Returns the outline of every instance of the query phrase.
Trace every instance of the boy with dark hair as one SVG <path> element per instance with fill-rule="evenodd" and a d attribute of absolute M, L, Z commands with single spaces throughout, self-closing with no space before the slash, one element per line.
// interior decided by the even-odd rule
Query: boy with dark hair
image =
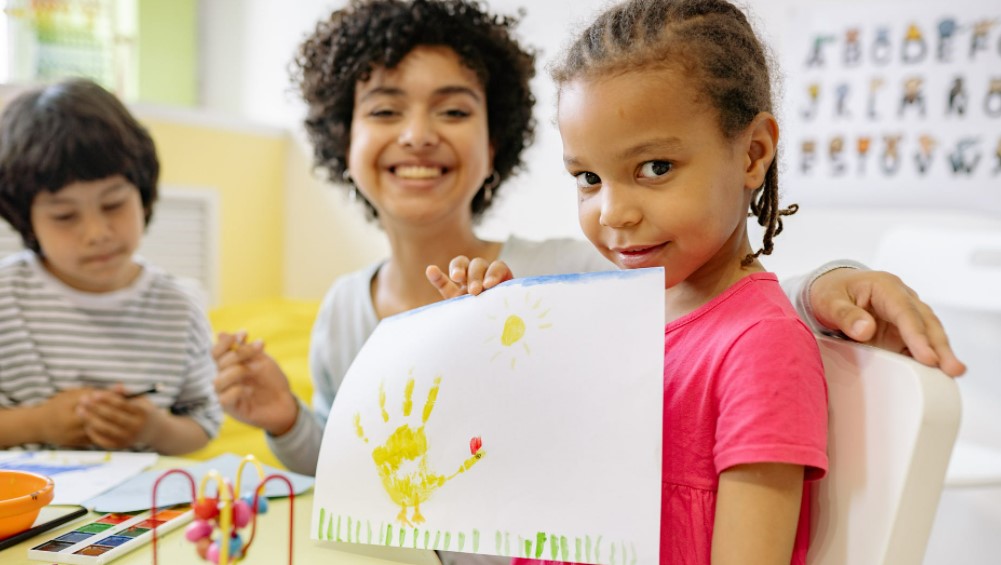
<path fill-rule="evenodd" d="M 150 450 L 165 454 L 183 454 L 204 446 L 218 431 L 222 414 L 211 386 L 216 369 L 210 352 L 210 329 L 203 310 L 172 276 L 134 256 L 153 211 L 160 167 L 151 137 L 116 97 L 88 79 L 73 79 L 23 93 L 11 101 L 0 117 L 0 214 L 22 237 L 26 250 L 0 260 L 0 448 L 23 445 L 84 448 Z"/>

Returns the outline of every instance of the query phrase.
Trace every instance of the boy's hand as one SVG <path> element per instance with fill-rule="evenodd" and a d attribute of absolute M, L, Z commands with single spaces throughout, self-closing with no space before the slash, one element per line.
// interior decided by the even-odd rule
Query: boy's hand
<path fill-rule="evenodd" d="M 82 398 L 77 410 L 79 415 L 84 421 L 87 433 L 92 443 L 104 449 L 117 450 L 130 448 L 138 444 L 149 444 L 158 425 L 158 420 L 165 414 L 154 405 L 150 399 L 144 396 L 128 399 L 123 396 L 124 390 L 119 384 L 114 390 L 105 390 L 95 391 Z"/>
<path fill-rule="evenodd" d="M 483 291 L 491 288 L 514 278 L 510 268 L 502 261 L 495 261 L 488 263 L 484 258 L 475 258 L 471 260 L 464 256 L 458 256 L 451 260 L 449 267 L 449 276 L 447 276 L 435 265 L 428 266 L 426 270 L 426 276 L 428 280 L 439 292 L 443 298 L 451 298 L 465 294 L 477 295 Z"/>
<path fill-rule="evenodd" d="M 284 435 L 293 427 L 298 416 L 298 404 L 287 379 L 277 362 L 265 352 L 263 342 L 245 343 L 245 333 L 236 334 L 220 333 L 213 351 L 218 370 L 214 385 L 222 407 L 225 412 L 240 421 L 263 429 L 273 436 Z"/>
<path fill-rule="evenodd" d="M 84 420 L 78 414 L 78 406 L 82 398 L 92 393 L 94 389 L 80 388 L 58 392 L 38 407 L 40 417 L 38 422 L 43 443 L 64 447 L 81 447 L 93 445 L 85 429 Z"/>

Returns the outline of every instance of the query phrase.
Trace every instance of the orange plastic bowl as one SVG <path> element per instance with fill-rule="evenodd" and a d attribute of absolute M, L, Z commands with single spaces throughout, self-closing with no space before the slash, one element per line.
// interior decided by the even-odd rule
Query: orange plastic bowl
<path fill-rule="evenodd" d="M 0 470 L 0 538 L 5 538 L 19 533 L 31 527 L 42 508 L 51 502 L 54 496 L 54 484 L 51 478 L 31 472 L 8 470 Z"/>

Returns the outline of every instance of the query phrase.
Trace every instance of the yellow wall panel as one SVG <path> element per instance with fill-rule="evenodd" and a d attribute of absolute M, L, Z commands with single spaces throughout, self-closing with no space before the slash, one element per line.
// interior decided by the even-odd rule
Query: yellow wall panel
<path fill-rule="evenodd" d="M 218 192 L 220 223 L 219 246 L 219 305 L 282 297 L 285 228 L 285 202 L 284 187 L 288 138 L 284 133 L 225 127 L 216 127 L 189 119 L 175 120 L 140 115 L 140 119 L 149 129 L 157 146 L 161 163 L 161 185 L 178 186 L 193 190 L 214 190 Z"/>

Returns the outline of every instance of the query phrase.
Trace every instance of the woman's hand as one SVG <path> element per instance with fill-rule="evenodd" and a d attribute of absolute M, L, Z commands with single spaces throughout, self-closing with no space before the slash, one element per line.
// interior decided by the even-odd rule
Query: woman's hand
<path fill-rule="evenodd" d="M 429 282 L 437 289 L 444 299 L 451 298 L 465 294 L 477 295 L 483 291 L 491 288 L 514 278 L 510 268 L 502 261 L 489 262 L 482 258 L 475 258 L 471 260 L 464 256 L 458 256 L 451 260 L 449 266 L 449 273 L 447 277 L 436 265 L 429 265 L 426 270 L 426 276 Z"/>
<path fill-rule="evenodd" d="M 920 300 L 917 294 L 894 275 L 887 272 L 840 268 L 828 272 L 816 279 L 810 288 L 809 299 L 815 318 L 825 327 L 842 332 L 853 340 L 896 352 L 908 354 L 925 365 L 937 367 L 950 376 L 961 376 L 967 368 L 953 353 L 942 324 L 929 306 Z"/>
<path fill-rule="evenodd" d="M 260 340 L 246 344 L 246 336 L 243 332 L 236 334 L 220 333 L 213 350 L 218 370 L 214 386 L 223 410 L 237 420 L 263 429 L 273 436 L 279 436 L 288 432 L 294 425 L 298 416 L 298 404 L 287 379 L 277 362 L 264 351 L 264 344 Z"/>

